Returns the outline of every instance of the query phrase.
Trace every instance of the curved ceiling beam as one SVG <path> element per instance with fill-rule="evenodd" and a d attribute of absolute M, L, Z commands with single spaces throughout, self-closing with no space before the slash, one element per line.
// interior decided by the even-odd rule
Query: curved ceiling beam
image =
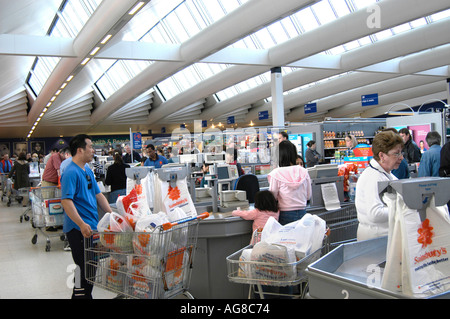
<path fill-rule="evenodd" d="M 317 1 L 315 0 L 285 0 L 278 3 L 275 7 L 272 0 L 251 0 L 240 6 L 238 10 L 233 11 L 207 28 L 198 33 L 190 39 L 180 45 L 179 54 L 183 62 L 155 62 L 149 66 L 112 95 L 109 99 L 102 103 L 93 113 L 91 119 L 91 124 L 98 124 L 120 107 L 129 101 L 178 71 L 227 46 L 237 40 L 280 18 L 285 16 Z M 166 107 L 153 109 L 150 114 L 150 118 L 157 122 L 165 116 L 179 110 Z M 258 11 L 258 15 L 253 13 Z"/>
<path fill-rule="evenodd" d="M 414 9 L 410 10 L 411 1 L 407 0 L 396 0 L 394 1 L 382 1 L 377 3 L 380 9 L 382 20 L 381 28 L 375 30 L 367 27 L 366 22 L 369 13 L 365 9 L 352 13 L 333 22 L 326 24 L 315 29 L 283 43 L 268 50 L 271 65 L 286 65 L 324 51 L 337 45 L 346 43 L 382 30 L 383 29 L 395 26 L 436 12 L 448 8 L 448 2 L 444 0 L 434 1 L 432 7 L 421 1 L 414 1 Z M 258 100 L 269 97 L 271 94 L 267 94 L 267 88 L 271 86 L 269 85 L 263 89 L 254 88 L 251 93 L 242 93 L 238 96 L 230 99 L 231 102 L 220 102 L 210 108 L 206 109 L 202 114 L 203 119 L 214 117 L 222 114 L 225 104 L 229 112 Z M 234 80 L 236 84 L 247 79 L 246 77 L 240 75 L 240 73 L 253 67 L 251 66 L 241 66 L 238 68 L 234 68 L 234 73 L 230 75 Z M 179 109 L 190 103 L 190 95 L 196 93 L 192 90 L 187 90 L 179 95 L 185 96 L 183 104 L 178 104 Z M 252 101 L 248 97 L 258 90 L 266 92 L 266 95 L 262 95 Z M 339 71 L 327 71 L 323 78 L 344 72 L 344 70 Z M 283 80 L 284 81 L 290 75 L 286 75 Z M 365 66 L 363 62 L 359 67 Z M 349 27 L 352 32 L 347 32 Z M 252 110 L 247 117 L 251 116 Z M 398 12 L 402 14 L 391 14 Z M 295 72 L 305 72 L 303 70 Z M 223 89 L 229 86 L 223 86 Z M 285 84 L 282 85 L 286 88 Z"/>
<path fill-rule="evenodd" d="M 380 41 L 373 44 L 350 51 L 341 55 L 341 72 L 352 71 L 391 59 L 410 54 L 433 47 L 449 43 L 450 41 L 450 33 L 445 30 L 450 30 L 450 19 L 446 19 L 429 25 L 394 36 L 385 40 Z M 271 110 L 271 105 L 267 104 L 249 112 L 247 118 L 257 118 L 258 111 Z M 291 113 L 288 117 L 298 119 L 304 116 L 303 106 Z M 416 41 L 416 36 L 420 39 L 425 38 L 434 38 L 426 42 Z M 324 110 L 318 108 L 317 112 L 323 112 Z M 435 66 L 441 66 L 446 64 L 440 64 Z M 399 71 L 398 66 L 396 68 L 398 73 Z M 419 67 L 418 71 L 423 70 Z M 437 62 L 437 60 L 432 61 Z"/>
<path fill-rule="evenodd" d="M 103 1 L 92 15 L 73 42 L 73 50 L 77 57 L 73 58 L 62 58 L 56 66 L 52 73 L 44 85 L 40 93 L 33 104 L 28 115 L 28 123 L 31 124 L 35 121 L 46 106 L 49 101 L 55 93 L 72 73 L 78 68 L 80 68 L 80 64 L 92 50 L 96 44 L 100 42 L 124 15 L 128 14 L 129 10 L 136 4 L 137 0 L 111 0 L 107 1 Z"/>

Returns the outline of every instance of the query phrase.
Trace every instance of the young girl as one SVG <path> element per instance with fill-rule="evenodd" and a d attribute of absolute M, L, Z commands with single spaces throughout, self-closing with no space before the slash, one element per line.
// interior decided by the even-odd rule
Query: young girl
<path fill-rule="evenodd" d="M 278 205 L 273 193 L 267 190 L 263 190 L 265 191 L 260 191 L 255 194 L 255 209 L 251 210 L 234 210 L 232 213 L 233 216 L 239 216 L 246 220 L 253 220 L 253 231 L 259 228 L 263 228 L 268 220 L 272 215 L 277 221 L 279 216 Z"/>

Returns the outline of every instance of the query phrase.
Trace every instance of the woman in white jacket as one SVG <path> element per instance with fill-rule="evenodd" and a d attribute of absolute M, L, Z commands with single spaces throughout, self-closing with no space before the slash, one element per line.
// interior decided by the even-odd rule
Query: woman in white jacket
<path fill-rule="evenodd" d="M 297 154 L 296 146 L 291 142 L 286 140 L 279 143 L 279 167 L 268 173 L 269 189 L 277 199 L 280 212 L 279 217 L 279 224 L 284 225 L 302 218 L 306 212 L 307 201 L 310 199 L 312 192 L 311 182 L 308 171 L 303 167 L 296 164 Z"/>
<path fill-rule="evenodd" d="M 381 199 L 378 192 L 378 181 L 398 180 L 391 172 L 394 169 L 398 168 L 403 158 L 402 152 L 403 144 L 403 140 L 399 135 L 389 131 L 385 131 L 376 135 L 372 144 L 373 158 L 363 172 L 359 178 L 356 187 L 355 204 L 359 223 L 357 233 L 357 241 L 364 240 L 380 237 L 387 236 L 389 227 L 388 222 L 388 208 Z"/>

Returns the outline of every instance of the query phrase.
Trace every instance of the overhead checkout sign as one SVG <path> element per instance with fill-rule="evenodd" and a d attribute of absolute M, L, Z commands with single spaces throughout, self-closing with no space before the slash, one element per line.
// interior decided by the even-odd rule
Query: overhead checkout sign
<path fill-rule="evenodd" d="M 317 103 L 307 103 L 309 104 L 305 104 L 304 109 L 304 113 L 306 114 L 317 113 Z"/>
<path fill-rule="evenodd" d="M 372 94 L 362 95 L 361 98 L 361 102 L 362 106 L 367 106 L 378 105 L 378 94 L 374 93 L 376 94 Z"/>

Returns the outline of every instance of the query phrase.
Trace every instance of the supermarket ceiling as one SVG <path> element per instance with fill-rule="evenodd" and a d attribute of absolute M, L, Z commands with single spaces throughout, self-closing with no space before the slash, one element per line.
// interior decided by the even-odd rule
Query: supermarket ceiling
<path fill-rule="evenodd" d="M 82 133 L 95 134 L 126 133 L 130 128 L 134 131 L 160 133 L 163 126 L 167 132 L 183 123 L 192 131 L 194 120 L 206 120 L 208 126 L 226 123 L 229 116 L 234 116 L 235 126 L 248 127 L 251 122 L 256 125 L 271 125 L 272 95 L 270 69 L 281 66 L 283 83 L 285 120 L 292 122 L 319 120 L 325 118 L 373 117 L 405 105 L 416 106 L 430 101 L 447 99 L 450 74 L 450 2 L 446 0 L 423 1 L 419 0 L 283 0 L 275 3 L 271 0 L 154 0 L 150 1 L 122 0 L 0 0 L 0 138 L 34 138 Z M 378 105 L 361 107 L 361 95 L 378 94 Z M 318 112 L 305 114 L 304 105 L 316 102 Z M 269 110 L 269 120 L 258 121 L 258 113 Z"/>

